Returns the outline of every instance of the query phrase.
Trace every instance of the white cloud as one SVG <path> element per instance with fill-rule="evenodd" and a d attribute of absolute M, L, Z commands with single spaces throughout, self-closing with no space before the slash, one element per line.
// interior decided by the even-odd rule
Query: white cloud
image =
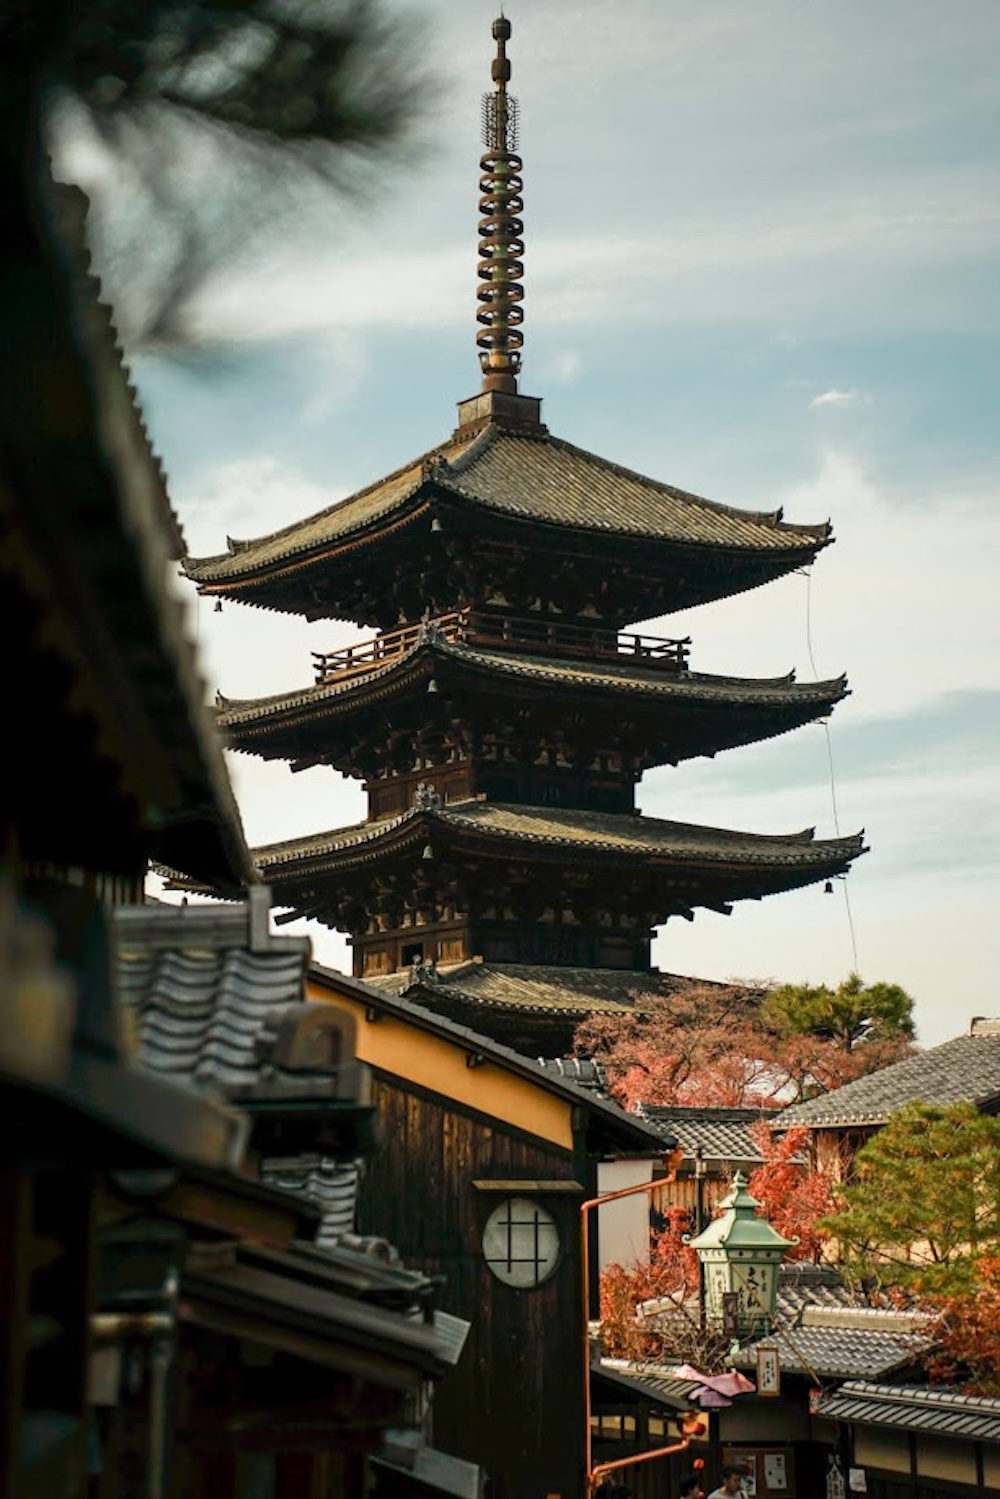
<path fill-rule="evenodd" d="M 558 352 L 549 362 L 545 373 L 560 384 L 570 384 L 578 378 L 583 368 L 583 360 L 577 351 L 569 349 Z"/>
<path fill-rule="evenodd" d="M 810 409 L 832 406 L 837 406 L 841 407 L 858 405 L 869 406 L 873 403 L 873 398 L 869 392 L 854 390 L 842 390 L 833 387 L 812 398 L 809 403 Z"/>
<path fill-rule="evenodd" d="M 874 482 L 859 459 L 843 448 L 828 447 L 819 454 L 815 474 L 779 495 L 789 521 L 814 522 L 832 517 L 836 542 L 819 556 L 810 580 L 798 573 L 761 589 L 664 618 L 651 632 L 673 636 L 692 634 L 692 667 L 705 671 L 768 677 L 796 667 L 801 680 L 811 676 L 807 622 L 819 677 L 848 672 L 853 695 L 837 713 L 855 720 L 901 714 L 950 692 L 1000 686 L 1000 612 L 996 604 L 995 559 L 1000 553 L 1000 519 L 993 484 L 964 482 L 956 475 L 945 496 L 936 491 L 909 493 L 904 503 Z"/>

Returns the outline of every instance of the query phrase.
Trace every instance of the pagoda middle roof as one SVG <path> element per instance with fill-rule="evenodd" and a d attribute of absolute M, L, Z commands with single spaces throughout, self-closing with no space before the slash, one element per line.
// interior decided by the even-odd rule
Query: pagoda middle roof
<path fill-rule="evenodd" d="M 608 857 L 613 862 L 640 860 L 769 868 L 801 869 L 806 881 L 817 876 L 817 867 L 843 866 L 864 851 L 862 834 L 816 841 L 813 828 L 785 835 L 764 835 L 687 824 L 631 814 L 559 809 L 472 799 L 452 804 L 418 805 L 399 815 L 256 848 L 253 855 L 263 877 L 277 879 L 297 865 L 316 871 L 326 864 L 343 867 L 345 856 L 377 856 L 380 846 L 398 846 L 420 838 L 436 823 L 442 831 L 504 845 L 559 854 L 563 849 L 575 857 Z"/>
<path fill-rule="evenodd" d="M 819 682 L 797 683 L 793 672 L 777 678 L 743 678 L 686 671 L 677 673 L 636 665 L 624 653 L 620 659 L 584 660 L 515 653 L 447 639 L 437 632 L 401 654 L 321 684 L 257 699 L 219 699 L 218 726 L 225 731 L 299 711 L 318 710 L 341 699 L 353 702 L 375 687 L 382 696 L 397 683 L 404 684 L 420 661 L 439 657 L 511 680 L 542 686 L 590 688 L 666 702 L 727 706 L 736 703 L 770 708 L 814 706 L 816 712 L 827 710 L 847 693 L 845 676 Z"/>
<path fill-rule="evenodd" d="M 227 553 L 184 562 L 188 575 L 204 586 L 234 584 L 292 567 L 321 553 L 387 530 L 427 505 L 435 493 L 472 509 L 573 530 L 737 551 L 800 553 L 805 560 L 830 540 L 830 524 L 796 525 L 784 522 L 781 511 L 753 512 L 727 506 L 646 477 L 550 435 L 546 429 L 518 430 L 490 424 L 470 437 L 452 439 L 399 470 L 314 515 L 265 536 L 246 541 L 230 540 Z"/>

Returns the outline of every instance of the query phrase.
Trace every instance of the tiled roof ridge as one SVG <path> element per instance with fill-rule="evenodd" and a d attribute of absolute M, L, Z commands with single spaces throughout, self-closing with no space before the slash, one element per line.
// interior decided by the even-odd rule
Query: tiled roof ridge
<path fill-rule="evenodd" d="M 881 1123 L 896 1109 L 924 1097 L 924 1090 L 928 1090 L 939 1100 L 945 1083 L 939 1063 L 947 1066 L 953 1059 L 964 1063 L 958 1085 L 965 1098 L 982 1105 L 1000 1097 L 1000 1033 L 967 1032 L 844 1084 L 818 1097 L 789 1107 L 778 1116 L 776 1127 L 780 1129 L 800 1123 L 817 1127 L 856 1123 Z M 996 1070 L 977 1085 L 975 1075 L 970 1078 L 966 1070 L 968 1058 L 987 1056 L 991 1040 L 996 1046 Z"/>
<path fill-rule="evenodd" d="M 318 683 L 284 693 L 249 699 L 234 699 L 217 694 L 216 709 L 220 720 L 238 712 L 264 716 L 345 696 L 392 675 L 406 676 L 421 656 L 449 657 L 513 677 L 544 677 L 546 670 L 561 682 L 570 679 L 587 686 L 601 672 L 615 681 L 596 685 L 634 692 L 655 691 L 663 696 L 698 697 L 698 690 L 723 697 L 726 689 L 741 690 L 748 699 L 753 692 L 764 696 L 766 706 L 769 694 L 792 694 L 793 701 L 812 698 L 820 702 L 848 694 L 846 672 L 830 679 L 798 683 L 794 670 L 775 678 L 754 678 L 695 672 L 674 675 L 651 668 L 634 666 L 623 652 L 621 662 L 612 657 L 583 661 L 572 658 L 549 657 L 492 650 L 472 643 L 431 638 L 419 639 L 396 657 L 371 663 L 371 667 L 337 681 Z"/>
<path fill-rule="evenodd" d="M 925 1386 L 884 1384 L 880 1382 L 858 1379 L 846 1381 L 840 1388 L 838 1394 L 854 1394 L 874 1397 L 887 1403 L 914 1404 L 951 1407 L 957 1410 L 979 1409 L 991 1412 L 1000 1412 L 1000 1398 L 966 1394 L 956 1389 L 938 1384 Z"/>
<path fill-rule="evenodd" d="M 497 429 L 489 441 L 478 447 L 476 442 L 455 461 L 448 465 L 451 472 L 460 474 L 470 467 L 495 440 L 535 443 L 559 449 L 687 505 L 708 509 L 715 513 L 777 529 L 784 529 L 791 535 L 806 536 L 826 541 L 832 539 L 831 521 L 809 525 L 798 525 L 784 521 L 782 508 L 772 511 L 753 511 L 715 501 L 652 478 L 617 462 L 603 458 L 566 440 L 541 431 L 537 432 Z"/>
<path fill-rule="evenodd" d="M 652 1119 L 703 1120 L 707 1122 L 733 1123 L 754 1122 L 776 1114 L 777 1110 L 761 1106 L 736 1107 L 685 1105 L 654 1105 L 645 1103 L 640 1105 L 641 1114 Z"/>

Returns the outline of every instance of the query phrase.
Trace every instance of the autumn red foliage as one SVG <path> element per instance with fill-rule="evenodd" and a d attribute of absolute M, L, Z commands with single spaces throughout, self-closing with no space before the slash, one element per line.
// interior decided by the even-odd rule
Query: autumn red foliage
<path fill-rule="evenodd" d="M 833 1210 L 835 1182 L 831 1174 L 810 1167 L 807 1158 L 809 1131 L 804 1128 L 792 1128 L 776 1139 L 766 1122 L 751 1127 L 750 1133 L 764 1158 L 762 1165 L 751 1174 L 748 1185 L 749 1193 L 760 1202 L 762 1211 L 774 1228 L 786 1238 L 799 1240 L 797 1244 L 786 1252 L 786 1259 L 819 1262 L 823 1257 L 827 1239 L 817 1226 L 819 1221 Z"/>
<path fill-rule="evenodd" d="M 679 1206 L 664 1209 L 665 1228 L 652 1236 L 649 1261 L 630 1267 L 611 1264 L 601 1276 L 600 1303 L 603 1345 L 609 1356 L 643 1360 L 667 1355 L 708 1366 L 725 1351 L 724 1345 L 712 1346 L 713 1334 L 700 1329 L 698 1312 L 699 1268 L 697 1255 L 683 1240 L 694 1229 L 690 1213 Z M 795 1128 L 776 1140 L 765 1122 L 752 1131 L 764 1160 L 751 1177 L 748 1189 L 760 1201 L 762 1212 L 785 1238 L 798 1238 L 798 1244 L 786 1254 L 789 1259 L 817 1261 L 823 1257 L 824 1240 L 816 1221 L 830 1210 L 833 1199 L 833 1179 L 810 1168 L 803 1152 L 807 1131 Z M 637 1315 L 637 1308 L 650 1301 L 668 1303 L 668 1309 L 650 1322 Z"/>
<path fill-rule="evenodd" d="M 922 1302 L 935 1316 L 932 1332 L 937 1344 L 929 1363 L 931 1378 L 958 1385 L 967 1393 L 1000 1398 L 1000 1254 L 991 1252 L 979 1256 L 974 1263 L 970 1285 L 949 1294 L 937 1294 Z"/>
<path fill-rule="evenodd" d="M 765 986 L 690 983 L 670 996 L 639 997 L 634 1011 L 626 1015 L 593 1015 L 575 1033 L 576 1054 L 599 1057 L 605 1067 L 613 1092 L 628 1108 L 639 1102 L 662 1105 L 777 1108 L 845 1083 L 905 1056 L 910 1046 L 906 1034 L 880 1037 L 847 1047 L 835 1036 L 790 1030 L 769 1015 Z"/>

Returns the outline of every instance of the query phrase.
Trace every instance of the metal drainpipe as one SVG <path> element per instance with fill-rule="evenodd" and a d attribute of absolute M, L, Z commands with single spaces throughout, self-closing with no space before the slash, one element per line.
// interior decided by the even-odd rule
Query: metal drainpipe
<path fill-rule="evenodd" d="M 676 1178 L 676 1168 L 680 1158 L 679 1152 L 665 1157 L 666 1177 L 619 1190 L 584 1202 L 580 1207 L 581 1277 L 582 1281 L 584 1410 L 585 1492 L 587 1496 L 593 1495 L 599 1480 L 607 1473 L 684 1450 L 690 1445 L 691 1437 L 687 1436 L 677 1443 L 594 1467 L 591 1424 L 592 1412 L 590 1380 L 591 1370 L 589 1328 L 590 1314 L 589 1239 L 589 1213 L 604 1204 L 642 1193 L 648 1194 Z"/>

